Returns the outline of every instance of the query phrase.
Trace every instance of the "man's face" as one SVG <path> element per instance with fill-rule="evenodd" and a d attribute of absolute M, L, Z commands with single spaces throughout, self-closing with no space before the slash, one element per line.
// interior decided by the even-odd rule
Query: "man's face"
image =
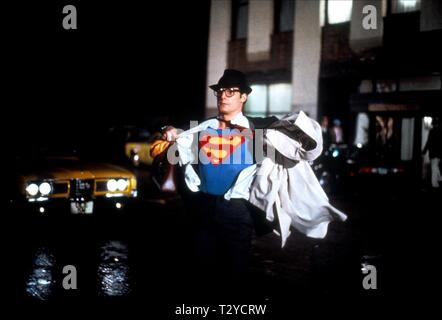
<path fill-rule="evenodd" d="M 218 110 L 219 114 L 234 114 L 238 113 L 242 111 L 243 106 L 247 99 L 247 94 L 241 93 L 237 87 L 231 88 L 222 88 L 216 92 L 218 105 Z"/>

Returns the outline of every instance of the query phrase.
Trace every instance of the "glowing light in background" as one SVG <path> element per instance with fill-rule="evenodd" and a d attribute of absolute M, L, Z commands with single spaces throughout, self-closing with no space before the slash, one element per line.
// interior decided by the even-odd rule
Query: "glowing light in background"
<path fill-rule="evenodd" d="M 332 24 L 340 23 L 349 21 L 351 17 L 352 5 L 352 0 L 329 0 L 328 3 L 328 21 L 331 25 Z"/>

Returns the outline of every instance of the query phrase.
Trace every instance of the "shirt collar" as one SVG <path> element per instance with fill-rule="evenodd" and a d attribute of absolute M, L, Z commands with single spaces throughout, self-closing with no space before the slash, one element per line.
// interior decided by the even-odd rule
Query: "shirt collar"
<path fill-rule="evenodd" d="M 205 130 L 210 127 L 216 129 L 220 128 L 219 127 L 219 121 L 215 118 L 211 118 L 194 127 L 190 128 L 190 129 L 179 134 L 179 137 L 182 138 L 201 131 Z M 231 123 L 242 127 L 250 129 L 250 123 L 247 117 L 245 117 L 241 112 L 233 119 L 232 119 Z"/>
<path fill-rule="evenodd" d="M 250 124 L 248 118 L 244 116 L 242 112 L 240 112 L 230 121 L 232 125 L 236 125 L 245 128 L 250 128 Z M 214 118 L 207 121 L 206 120 L 205 126 L 206 128 L 209 127 L 216 129 L 220 128 L 219 127 L 219 122 L 217 118 Z"/>
<path fill-rule="evenodd" d="M 237 125 L 246 128 L 250 128 L 250 124 L 248 118 L 244 116 L 242 112 L 240 112 L 235 118 L 231 120 L 231 124 Z"/>

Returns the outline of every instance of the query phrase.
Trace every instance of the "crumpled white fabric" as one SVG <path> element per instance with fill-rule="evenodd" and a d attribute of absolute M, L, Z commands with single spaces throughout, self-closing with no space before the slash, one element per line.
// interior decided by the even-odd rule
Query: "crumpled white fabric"
<path fill-rule="evenodd" d="M 319 124 L 306 116 L 303 112 L 300 112 L 294 123 L 286 119 L 294 120 L 292 115 L 281 120 L 280 124 L 290 131 L 290 127 L 295 125 L 299 128 L 316 142 L 316 146 L 310 150 L 304 149 L 300 142 L 293 140 L 287 135 L 277 130 L 267 130 L 266 137 L 266 143 L 291 160 L 299 161 L 296 165 L 292 166 L 276 163 L 272 158 L 265 158 L 258 169 L 256 177 L 252 184 L 249 201 L 266 213 L 266 218 L 270 221 L 274 221 L 275 216 L 278 218 L 281 238 L 283 247 L 290 234 L 290 227 L 292 226 L 307 236 L 315 238 L 323 238 L 327 235 L 328 224 L 335 219 L 344 221 L 348 218 L 344 213 L 333 207 L 310 166 L 309 162 L 318 157 L 322 151 L 322 134 Z"/>
<path fill-rule="evenodd" d="M 335 219 L 345 221 L 347 217 L 345 214 L 332 206 L 307 161 L 301 161 L 292 168 L 284 168 L 283 165 L 276 164 L 269 158 L 265 158 L 252 185 L 249 201 L 266 213 L 266 217 L 269 221 L 273 221 L 277 215 L 283 247 L 290 234 L 290 227 L 292 226 L 307 236 L 315 238 L 323 238 L 327 235 L 328 224 Z"/>

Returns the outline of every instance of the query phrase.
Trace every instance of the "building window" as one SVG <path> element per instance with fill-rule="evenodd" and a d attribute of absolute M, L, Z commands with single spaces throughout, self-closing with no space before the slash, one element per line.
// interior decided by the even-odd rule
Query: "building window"
<path fill-rule="evenodd" d="M 398 88 L 397 81 L 398 80 L 390 79 L 379 79 L 375 80 L 375 92 L 378 93 L 383 93 L 396 92 Z"/>
<path fill-rule="evenodd" d="M 390 0 L 382 0 L 381 6 L 382 12 L 382 17 L 386 18 L 385 17 L 387 16 L 388 8 L 388 1 Z"/>
<path fill-rule="evenodd" d="M 234 40 L 243 39 L 247 39 L 248 25 L 248 18 L 249 0 L 232 0 L 232 13 L 233 11 L 232 20 L 232 39 Z"/>
<path fill-rule="evenodd" d="M 286 32 L 293 31 L 294 27 L 295 0 L 275 0 L 274 4 L 275 6 L 274 10 L 275 14 L 275 19 L 274 17 L 275 25 L 275 33 L 282 32 Z"/>
<path fill-rule="evenodd" d="M 394 14 L 410 12 L 419 11 L 420 9 L 420 0 L 398 0 L 396 1 L 392 1 L 391 4 L 391 12 Z"/>
<path fill-rule="evenodd" d="M 411 91 L 434 90 L 441 90 L 442 88 L 441 77 L 439 75 L 435 76 L 420 77 L 412 78 L 399 78 L 399 91 Z"/>
<path fill-rule="evenodd" d="M 322 28 L 325 24 L 326 9 L 325 11 L 326 4 L 326 0 L 320 0 L 320 6 L 319 8 L 320 12 L 319 13 L 320 25 Z"/>
<path fill-rule="evenodd" d="M 361 148 L 367 144 L 369 139 L 369 116 L 365 113 L 358 113 L 356 121 L 356 129 L 354 145 L 355 145 L 359 148 Z"/>
<path fill-rule="evenodd" d="M 290 83 L 275 83 L 273 84 L 255 84 L 251 86 L 253 90 L 251 95 L 249 95 L 248 100 L 245 106 L 245 112 L 251 116 L 268 116 L 273 115 L 281 117 L 292 111 L 291 108 L 292 87 Z"/>
<path fill-rule="evenodd" d="M 396 158 L 397 142 L 397 131 L 395 127 L 395 118 L 388 116 L 383 116 L 377 115 L 375 118 L 375 151 L 376 157 L 386 160 L 387 159 L 392 160 Z"/>
<path fill-rule="evenodd" d="M 402 119 L 401 142 L 401 160 L 405 161 L 409 161 L 413 159 L 413 152 L 414 124 L 414 118 L 404 118 Z"/>
<path fill-rule="evenodd" d="M 328 14 L 327 18 L 329 24 L 335 24 L 350 21 L 351 17 L 352 5 L 352 0 L 328 0 L 327 3 L 327 10 Z"/>

